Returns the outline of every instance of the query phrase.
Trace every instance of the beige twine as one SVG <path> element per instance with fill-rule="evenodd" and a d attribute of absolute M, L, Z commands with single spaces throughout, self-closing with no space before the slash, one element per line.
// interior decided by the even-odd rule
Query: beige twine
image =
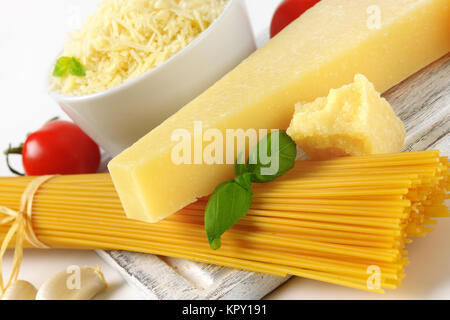
<path fill-rule="evenodd" d="M 33 230 L 32 221 L 32 206 L 34 197 L 39 187 L 55 176 L 53 175 L 48 175 L 35 178 L 28 184 L 21 197 L 20 209 L 16 211 L 0 205 L 0 212 L 7 216 L 0 220 L 0 225 L 7 225 L 12 223 L 2 243 L 0 250 L 0 297 L 4 295 L 5 292 L 10 285 L 17 280 L 23 256 L 23 246 L 25 240 L 33 246 L 37 248 L 46 249 L 50 247 L 40 241 Z M 4 285 L 2 265 L 3 265 L 3 257 L 15 234 L 16 235 L 14 257 L 10 276 L 6 285 Z"/>

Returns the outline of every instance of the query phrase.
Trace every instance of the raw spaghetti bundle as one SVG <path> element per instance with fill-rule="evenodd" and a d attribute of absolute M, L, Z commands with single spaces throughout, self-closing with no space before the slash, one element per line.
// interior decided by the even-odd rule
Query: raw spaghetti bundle
<path fill-rule="evenodd" d="M 273 182 L 254 186 L 254 199 L 249 213 L 222 237 L 222 248 L 216 251 L 210 249 L 204 232 L 203 215 L 207 199 L 202 199 L 160 222 L 152 224 L 127 219 L 109 175 L 105 174 L 45 177 L 29 203 L 26 214 L 19 208 L 24 191 L 36 177 L 0 178 L 0 205 L 4 206 L 0 218 L 6 218 L 0 228 L 0 239 L 4 239 L 16 219 L 10 218 L 15 215 L 31 228 L 16 228 L 24 231 L 9 242 L 10 246 L 19 245 L 21 239 L 33 232 L 42 244 L 52 248 L 99 249 L 127 250 L 181 258 L 281 276 L 289 274 L 365 290 L 379 292 L 399 286 L 403 277 L 404 266 L 408 263 L 405 248 L 411 237 L 421 237 L 433 229 L 428 226 L 435 223 L 434 217 L 449 217 L 449 212 L 444 203 L 449 182 L 448 159 L 439 156 L 439 150 L 342 158 L 324 161 L 299 161 L 289 173 Z M 373 268 L 379 271 L 378 285 L 368 285 Z M 37 245 L 25 240 L 24 245 L 28 247 Z"/>

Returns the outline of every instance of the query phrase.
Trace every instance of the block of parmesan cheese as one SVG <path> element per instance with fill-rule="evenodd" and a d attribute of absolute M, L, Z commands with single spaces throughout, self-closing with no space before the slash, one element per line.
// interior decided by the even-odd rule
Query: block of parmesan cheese
<path fill-rule="evenodd" d="M 321 97 L 310 103 L 297 103 L 292 121 L 286 132 L 306 153 L 312 159 L 326 159 L 338 156 L 344 156 L 348 155 L 355 156 L 370 154 L 393 153 L 400 152 L 405 140 L 406 132 L 403 124 L 387 101 L 375 90 L 373 85 L 362 74 L 356 74 L 353 82 L 338 89 L 331 89 L 327 97 Z"/>
<path fill-rule="evenodd" d="M 450 51 L 449 20 L 449 0 L 360 0 L 356 1 L 322 0 L 215 84 L 163 123 L 120 154 L 109 163 L 109 170 L 128 217 L 151 222 L 155 222 L 177 211 L 200 197 L 210 194 L 217 184 L 233 176 L 233 166 L 220 164 L 176 164 L 171 157 L 173 147 L 180 142 L 170 140 L 174 131 L 181 128 L 194 135 L 194 121 L 200 121 L 204 129 L 215 128 L 223 132 L 227 129 L 240 128 L 244 129 L 253 128 L 286 129 L 292 117 L 295 104 L 300 101 L 311 101 L 327 94 L 329 90 L 351 82 L 356 73 L 364 74 L 374 85 L 378 92 L 383 92 L 430 63 Z"/>

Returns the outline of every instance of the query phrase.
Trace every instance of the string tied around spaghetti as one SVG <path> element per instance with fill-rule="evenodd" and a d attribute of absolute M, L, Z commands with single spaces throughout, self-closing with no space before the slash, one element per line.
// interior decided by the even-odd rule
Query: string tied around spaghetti
<path fill-rule="evenodd" d="M 0 226 L 12 224 L 4 238 L 0 248 L 0 297 L 3 296 L 8 287 L 17 280 L 18 277 L 23 256 L 23 248 L 25 240 L 33 246 L 37 248 L 45 249 L 49 248 L 48 246 L 39 240 L 34 231 L 32 224 L 32 206 L 34 197 L 40 186 L 55 176 L 53 175 L 48 175 L 44 176 L 38 177 L 29 182 L 22 195 L 20 205 L 20 209 L 16 211 L 4 206 L 0 206 L 0 212 L 6 216 L 0 220 Z M 9 278 L 6 284 L 4 283 L 2 265 L 3 267 L 3 256 L 15 235 L 15 245 L 13 262 Z"/>

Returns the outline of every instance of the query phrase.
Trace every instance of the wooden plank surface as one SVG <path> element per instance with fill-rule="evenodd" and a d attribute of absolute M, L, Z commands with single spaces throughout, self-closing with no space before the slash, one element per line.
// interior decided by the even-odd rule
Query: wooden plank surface
<path fill-rule="evenodd" d="M 407 131 L 407 137 L 403 151 L 438 149 L 442 151 L 445 155 L 449 155 L 450 107 L 450 53 L 446 56 L 407 79 L 395 87 L 386 92 L 383 96 L 390 102 L 396 113 L 400 117 L 404 123 Z"/>
<path fill-rule="evenodd" d="M 172 258 L 160 257 L 153 255 L 119 251 L 98 251 L 99 255 L 112 265 L 117 268 L 129 283 L 141 289 L 144 296 L 150 299 L 260 299 L 287 280 L 289 278 L 283 278 Z M 383 96 L 390 102 L 397 114 L 403 121 L 407 130 L 407 136 L 404 151 L 434 149 L 440 149 L 443 155 L 450 155 L 450 53 L 446 56 L 412 76 L 388 91 Z"/>

